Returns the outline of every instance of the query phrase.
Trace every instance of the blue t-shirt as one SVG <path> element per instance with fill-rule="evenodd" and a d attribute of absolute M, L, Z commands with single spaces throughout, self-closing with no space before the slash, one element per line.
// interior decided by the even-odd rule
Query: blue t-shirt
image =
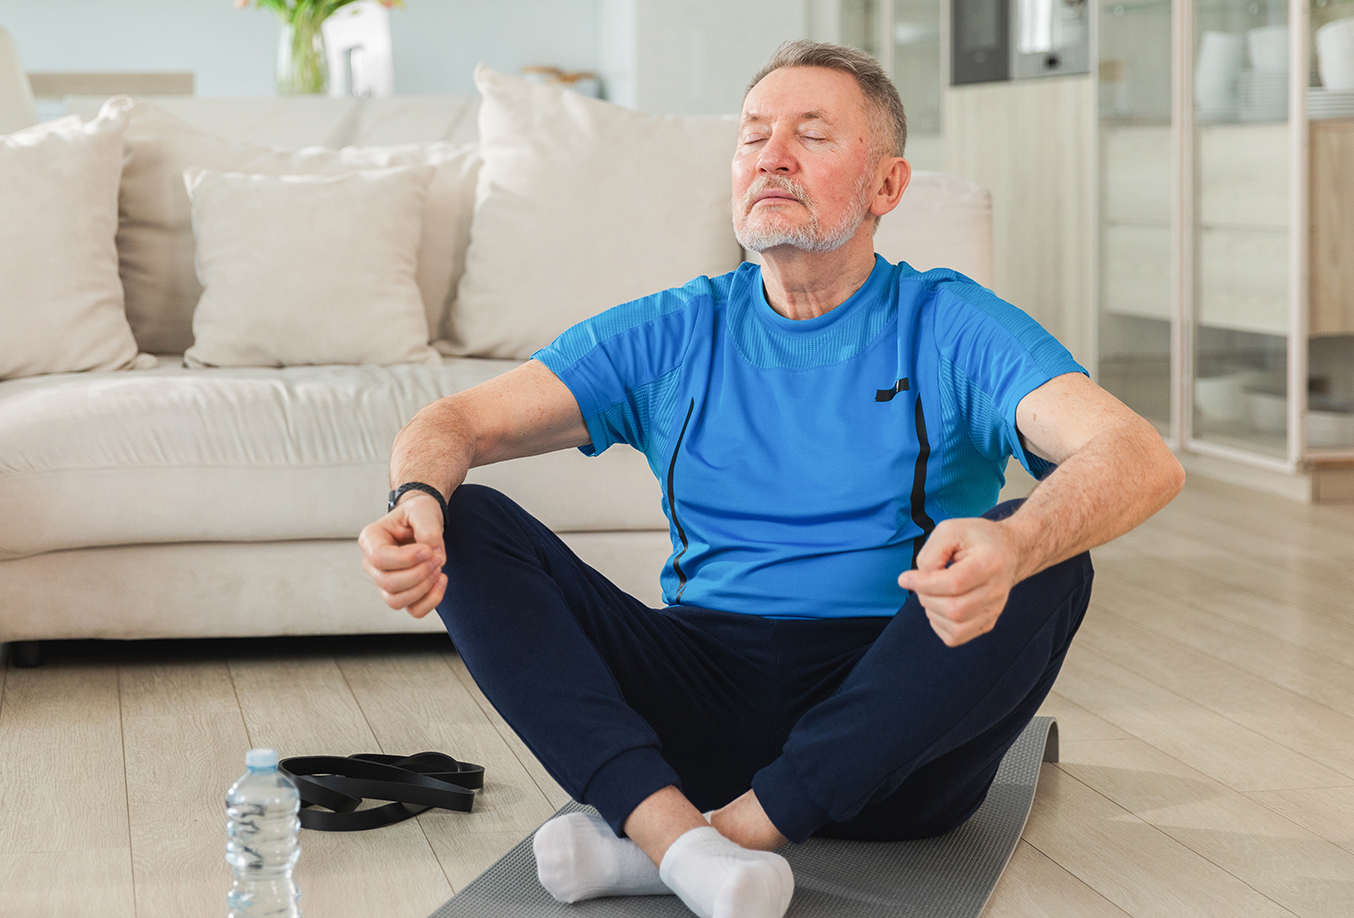
<path fill-rule="evenodd" d="M 908 595 L 896 582 L 939 520 L 978 515 L 995 505 L 1008 457 L 1014 454 L 1038 478 L 1051 467 L 1021 448 L 1016 429 L 1016 406 L 1027 393 L 1060 374 L 1084 371 L 1058 342 L 1026 314 L 959 273 L 941 268 L 923 273 L 876 256 L 875 268 L 861 289 L 827 315 L 792 321 L 774 311 L 765 298 L 760 266 L 746 263 L 724 277 L 698 277 L 685 285 L 624 304 L 578 324 L 532 355 L 558 376 L 576 397 L 591 437 L 588 456 L 623 441 L 644 453 L 660 485 L 674 549 L 660 575 L 664 602 L 781 618 L 826 618 L 894 615 Z"/>

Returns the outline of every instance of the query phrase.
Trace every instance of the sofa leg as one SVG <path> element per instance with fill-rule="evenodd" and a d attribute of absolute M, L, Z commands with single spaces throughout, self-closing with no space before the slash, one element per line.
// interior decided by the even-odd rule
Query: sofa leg
<path fill-rule="evenodd" d="M 26 641 L 14 642 L 10 644 L 10 661 L 13 666 L 23 668 L 36 667 L 42 663 L 42 645 L 41 641 Z"/>

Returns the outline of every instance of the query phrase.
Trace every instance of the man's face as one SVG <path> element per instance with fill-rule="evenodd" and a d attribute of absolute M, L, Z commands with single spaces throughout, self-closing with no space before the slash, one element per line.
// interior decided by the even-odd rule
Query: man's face
<path fill-rule="evenodd" d="M 743 103 L 738 144 L 732 164 L 734 229 L 743 247 L 760 252 L 781 244 L 816 252 L 832 251 L 854 236 L 867 216 L 874 193 L 878 150 L 872 146 L 871 124 L 863 94 L 850 74 L 819 67 L 785 67 L 771 72 L 750 90 Z"/>

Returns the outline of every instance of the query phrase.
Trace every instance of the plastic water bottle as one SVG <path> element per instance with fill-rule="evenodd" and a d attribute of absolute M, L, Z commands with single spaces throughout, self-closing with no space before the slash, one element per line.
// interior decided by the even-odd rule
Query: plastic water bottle
<path fill-rule="evenodd" d="M 299 794 L 294 782 L 277 771 L 278 753 L 271 749 L 251 749 L 246 756 L 247 772 L 228 789 L 226 796 L 227 832 L 226 860 L 234 870 L 235 880 L 227 898 L 228 918 L 300 918 L 299 893 L 293 878 L 293 869 L 299 855 Z"/>

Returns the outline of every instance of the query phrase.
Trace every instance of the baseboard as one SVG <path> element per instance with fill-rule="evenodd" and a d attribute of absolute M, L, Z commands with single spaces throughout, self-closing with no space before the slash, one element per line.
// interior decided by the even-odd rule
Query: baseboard
<path fill-rule="evenodd" d="M 1319 463 L 1292 473 L 1271 470 L 1212 456 L 1181 452 L 1176 454 L 1188 475 L 1196 475 L 1278 496 L 1301 503 L 1333 503 L 1354 501 L 1354 463 L 1342 462 Z"/>

